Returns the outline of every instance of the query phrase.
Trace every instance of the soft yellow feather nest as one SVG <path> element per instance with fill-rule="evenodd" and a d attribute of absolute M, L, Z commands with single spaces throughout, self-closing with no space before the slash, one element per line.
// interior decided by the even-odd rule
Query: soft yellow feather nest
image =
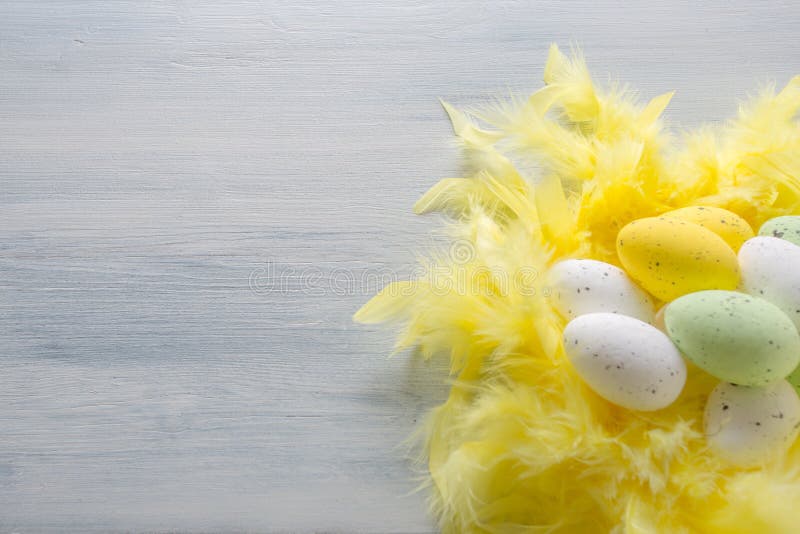
<path fill-rule="evenodd" d="M 620 409 L 599 398 L 582 383 L 564 357 L 560 334 L 565 324 L 547 300 L 547 267 L 563 257 L 592 258 L 619 265 L 614 244 L 618 230 L 632 220 L 691 205 L 714 205 L 738 213 L 756 229 L 769 217 L 800 213 L 800 127 L 794 118 L 800 107 L 800 76 L 778 93 L 768 90 L 740 109 L 737 118 L 719 129 L 705 128 L 687 135 L 677 149 L 662 131 L 659 119 L 672 94 L 661 95 L 642 107 L 623 89 L 604 91 L 595 86 L 580 54 L 567 57 L 553 45 L 544 72 L 545 86 L 527 99 L 498 104 L 469 115 L 444 104 L 464 149 L 470 176 L 441 180 L 415 205 L 416 213 L 443 212 L 451 218 L 456 245 L 467 246 L 466 253 L 442 254 L 426 263 L 429 275 L 388 286 L 356 313 L 356 320 L 367 323 L 397 321 L 405 325 L 397 348 L 417 347 L 424 357 L 449 354 L 455 381 L 447 401 L 433 412 L 426 427 L 426 451 L 433 488 L 432 507 L 444 532 L 643 532 L 756 533 L 800 532 L 800 445 L 754 470 L 730 468 L 709 451 L 701 429 L 704 401 L 716 381 L 693 367 L 680 400 L 664 410 L 648 413 Z"/>

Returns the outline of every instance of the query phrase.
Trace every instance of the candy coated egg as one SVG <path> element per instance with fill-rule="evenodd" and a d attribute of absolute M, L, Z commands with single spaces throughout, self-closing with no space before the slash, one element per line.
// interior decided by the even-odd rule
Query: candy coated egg
<path fill-rule="evenodd" d="M 619 258 L 629 275 L 645 289 L 660 300 L 669 301 L 688 293 L 709 289 L 736 289 L 739 279 L 736 254 L 724 240 L 713 232 L 697 224 L 673 218 L 655 217 L 636 220 L 623 227 L 617 237 L 617 250 Z"/>
<path fill-rule="evenodd" d="M 708 206 L 691 206 L 664 213 L 662 217 L 674 218 L 697 224 L 713 232 L 723 239 L 733 250 L 737 251 L 746 240 L 754 237 L 754 232 L 748 223 L 738 215 L 730 211 L 721 208 Z"/>
<path fill-rule="evenodd" d="M 653 304 L 651 298 L 629 278 L 625 272 L 613 265 L 595 260 L 583 259 L 570 259 L 554 264 L 549 273 L 549 282 L 551 287 L 553 304 L 562 316 L 570 320 L 580 315 L 597 312 L 610 312 L 631 316 L 646 322 L 651 322 L 653 318 Z"/>
<path fill-rule="evenodd" d="M 563 336 L 565 352 L 579 375 L 593 391 L 610 402 L 629 409 L 647 411 L 658 410 L 671 404 L 679 395 L 686 381 L 686 366 L 678 351 L 665 334 L 649 324 L 634 318 L 617 314 L 604 312 L 581 315 L 567 324 Z"/>
<path fill-rule="evenodd" d="M 800 337 L 791 320 L 776 306 L 765 300 L 739 292 L 711 290 L 688 294 L 670 303 L 665 311 L 665 324 L 669 337 L 687 358 L 715 377 L 735 384 L 755 386 L 775 382 L 788 376 L 800 362 Z"/>
<path fill-rule="evenodd" d="M 739 260 L 741 275 L 741 286 L 744 291 L 768 300 L 783 310 L 793 321 L 796 327 L 800 330 L 800 247 L 786 240 L 774 237 L 760 236 L 747 241 L 739 251 Z"/>
<path fill-rule="evenodd" d="M 786 240 L 796 245 L 800 245 L 800 216 L 782 216 L 770 220 L 764 223 L 759 230 L 759 236 L 770 236 Z"/>
<path fill-rule="evenodd" d="M 722 382 L 713 390 L 708 399 L 704 416 L 704 428 L 707 439 L 713 450 L 726 460 L 740 467 L 750 467 L 771 459 L 774 455 L 784 453 L 796 438 L 800 421 L 800 400 L 794 389 L 784 379 L 769 385 L 760 387 L 738 386 Z"/>

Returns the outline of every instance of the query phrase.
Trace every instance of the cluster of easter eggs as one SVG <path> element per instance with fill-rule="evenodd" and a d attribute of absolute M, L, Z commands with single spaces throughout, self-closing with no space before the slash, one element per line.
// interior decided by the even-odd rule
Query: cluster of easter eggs
<path fill-rule="evenodd" d="M 795 441 L 800 423 L 800 216 L 778 217 L 763 224 L 757 237 L 744 219 L 724 209 L 698 206 L 680 209 L 662 215 L 633 221 L 618 232 L 617 253 L 624 270 L 600 261 L 574 258 L 556 263 L 549 272 L 555 309 L 568 321 L 563 334 L 564 351 L 578 374 L 593 391 L 611 403 L 633 410 L 651 411 L 665 408 L 678 399 L 687 380 L 687 360 L 720 381 L 708 397 L 704 417 L 704 429 L 710 445 L 719 455 L 738 466 L 756 465 Z M 665 303 L 655 314 L 657 302 Z"/>

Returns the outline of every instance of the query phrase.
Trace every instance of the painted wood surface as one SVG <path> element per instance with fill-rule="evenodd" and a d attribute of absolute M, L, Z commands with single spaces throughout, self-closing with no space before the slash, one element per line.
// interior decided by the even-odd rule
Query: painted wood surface
<path fill-rule="evenodd" d="M 7 532 L 87 531 L 255 531 L 428 532 L 436 529 L 426 516 L 424 494 L 410 494 L 418 482 L 399 445 L 427 410 L 446 395 L 444 368 L 400 355 L 389 361 L 392 331 L 354 326 L 349 317 L 385 279 L 409 275 L 417 246 L 434 242 L 438 219 L 413 217 L 411 203 L 439 178 L 458 175 L 458 155 L 437 97 L 468 105 L 511 91 L 526 92 L 538 88 L 548 43 L 581 43 L 599 80 L 618 77 L 640 88 L 643 98 L 677 89 L 668 117 L 676 128 L 729 116 L 740 99 L 770 79 L 782 84 L 800 70 L 800 10 L 795 2 L 594 2 L 363 1 L 341 2 L 4 0 L 0 1 L 0 528 Z"/>

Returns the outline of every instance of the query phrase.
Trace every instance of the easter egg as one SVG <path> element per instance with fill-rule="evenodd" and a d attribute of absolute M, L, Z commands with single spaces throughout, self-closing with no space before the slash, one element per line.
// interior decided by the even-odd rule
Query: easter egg
<path fill-rule="evenodd" d="M 733 250 L 737 251 L 746 240 L 754 237 L 754 232 L 748 223 L 738 215 L 730 211 L 721 208 L 708 206 L 691 206 L 664 213 L 661 217 L 674 218 L 697 224 L 713 232 L 723 239 Z"/>
<path fill-rule="evenodd" d="M 653 304 L 651 298 L 629 278 L 625 272 L 613 265 L 595 260 L 583 259 L 570 259 L 554 264 L 549 273 L 549 281 L 552 293 L 552 303 L 559 313 L 569 320 L 588 313 L 603 312 L 617 313 L 634 317 L 646 322 L 651 322 L 653 318 Z"/>
<path fill-rule="evenodd" d="M 759 236 L 770 236 L 786 240 L 800 246 L 800 216 L 784 216 L 770 219 L 762 225 L 759 231 Z"/>
<path fill-rule="evenodd" d="M 617 237 L 617 250 L 619 258 L 629 275 L 645 289 L 660 300 L 669 301 L 688 293 L 709 289 L 736 289 L 739 279 L 736 254 L 724 240 L 713 232 L 697 224 L 673 218 L 655 217 L 636 220 L 623 227 Z"/>
<path fill-rule="evenodd" d="M 728 461 L 740 467 L 750 467 L 771 459 L 774 455 L 783 453 L 796 440 L 800 418 L 800 399 L 794 389 L 783 379 L 767 386 L 755 387 L 738 386 L 722 382 L 711 392 L 706 405 L 704 417 L 704 430 L 711 449 Z"/>
<path fill-rule="evenodd" d="M 785 378 L 800 364 L 800 337 L 791 320 L 777 307 L 766 300 L 742 293 L 730 291 L 709 290 L 686 295 L 670 303 L 665 311 L 665 324 L 669 337 L 687 358 L 712 375 L 724 381 L 742 385 L 759 386 Z"/>
<path fill-rule="evenodd" d="M 768 300 L 784 311 L 793 321 L 796 327 L 800 331 L 800 246 L 779 238 L 766 236 L 759 236 L 747 241 L 739 251 L 739 260 L 741 275 L 741 288 L 746 292 Z"/>
<path fill-rule="evenodd" d="M 569 322 L 564 330 L 563 339 L 565 352 L 578 374 L 594 392 L 612 403 L 634 410 L 651 411 L 666 407 L 678 397 L 686 381 L 686 366 L 679 352 L 666 335 L 651 325 L 634 318 L 618 314 L 604 312 L 582 315 Z"/>

